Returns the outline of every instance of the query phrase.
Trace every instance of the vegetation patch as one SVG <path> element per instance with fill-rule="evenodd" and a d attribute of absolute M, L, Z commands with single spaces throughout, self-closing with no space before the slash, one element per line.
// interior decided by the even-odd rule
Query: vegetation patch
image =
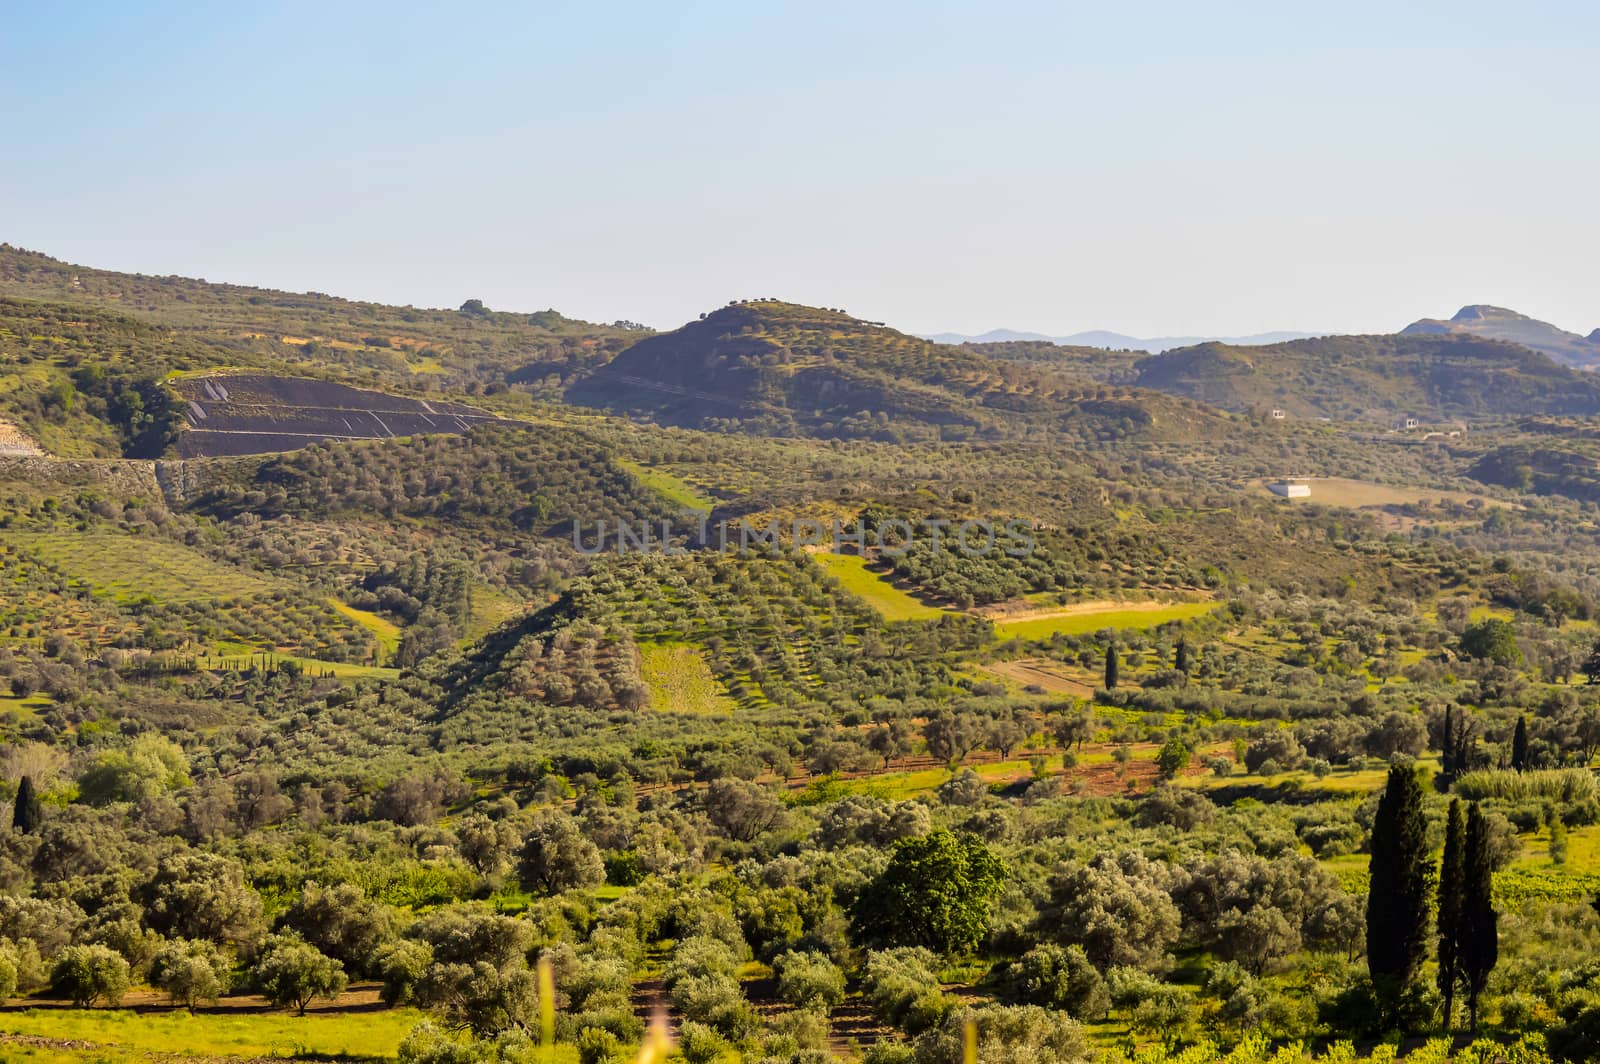
<path fill-rule="evenodd" d="M 925 603 L 891 583 L 885 576 L 868 567 L 866 559 L 858 555 L 845 555 L 830 553 L 818 553 L 812 557 L 827 572 L 837 580 L 844 590 L 862 599 L 888 621 L 928 619 L 940 616 L 944 611 Z"/>
<path fill-rule="evenodd" d="M 735 708 L 736 703 L 714 676 L 703 658 L 693 647 L 686 644 L 645 643 L 639 646 L 641 676 L 649 689 L 652 708 L 666 712 L 711 715 L 727 714 Z"/>

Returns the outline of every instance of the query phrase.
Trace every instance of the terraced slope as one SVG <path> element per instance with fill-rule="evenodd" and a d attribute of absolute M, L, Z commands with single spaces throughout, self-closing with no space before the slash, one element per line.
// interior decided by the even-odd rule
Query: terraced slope
<path fill-rule="evenodd" d="M 289 451 L 324 440 L 377 439 L 425 434 L 465 432 L 475 425 L 505 420 L 460 404 L 408 398 L 317 380 L 259 374 L 232 374 L 181 378 L 172 384 L 182 400 L 185 424 L 176 448 L 182 457 L 241 455 Z"/>

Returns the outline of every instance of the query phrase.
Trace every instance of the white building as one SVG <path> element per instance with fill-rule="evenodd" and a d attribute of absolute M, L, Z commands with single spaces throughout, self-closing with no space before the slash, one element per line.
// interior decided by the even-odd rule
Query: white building
<path fill-rule="evenodd" d="M 1312 494 L 1309 484 L 1301 479 L 1286 479 L 1281 481 L 1269 482 L 1267 486 L 1270 492 L 1285 498 L 1308 498 Z"/>

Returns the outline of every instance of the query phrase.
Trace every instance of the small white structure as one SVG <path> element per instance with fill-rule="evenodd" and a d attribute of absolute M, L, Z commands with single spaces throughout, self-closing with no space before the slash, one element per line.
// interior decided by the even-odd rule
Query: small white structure
<path fill-rule="evenodd" d="M 1414 417 L 1407 417 L 1398 423 L 1396 427 L 1404 430 L 1412 430 L 1418 428 L 1421 423 L 1419 419 Z"/>
<path fill-rule="evenodd" d="M 1284 420 L 1286 416 L 1285 410 L 1275 408 L 1270 411 L 1270 417 L 1274 420 Z"/>
<path fill-rule="evenodd" d="M 1303 479 L 1295 478 L 1287 478 L 1283 480 L 1267 483 L 1268 490 L 1277 495 L 1289 499 L 1310 497 L 1311 491 L 1309 484 Z"/>

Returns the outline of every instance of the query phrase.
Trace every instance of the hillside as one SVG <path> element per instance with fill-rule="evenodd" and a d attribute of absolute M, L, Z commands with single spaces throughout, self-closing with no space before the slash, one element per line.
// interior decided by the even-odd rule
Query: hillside
<path fill-rule="evenodd" d="M 1509 341 L 1546 354 L 1559 363 L 1585 369 L 1600 369 L 1600 328 L 1585 337 L 1508 309 L 1487 305 L 1468 305 L 1448 320 L 1423 318 L 1405 327 L 1401 335 L 1466 335 Z"/>
<path fill-rule="evenodd" d="M 1211 403 L 1228 410 L 1264 412 L 1275 407 L 1292 416 L 1387 422 L 1406 415 L 1433 421 L 1451 418 L 1533 414 L 1592 414 L 1600 411 L 1600 380 L 1551 361 L 1547 356 L 1507 342 L 1464 335 L 1413 335 L 1329 337 L 1247 348 L 1212 343 L 1168 352 L 1139 362 L 1137 385 Z"/>
<path fill-rule="evenodd" d="M 293 450 L 321 440 L 377 439 L 418 434 L 465 432 L 477 424 L 501 419 L 461 404 L 408 398 L 323 381 L 258 374 L 212 375 L 177 379 L 171 385 L 184 415 L 184 425 L 177 438 L 177 453 L 184 457 L 257 454 Z"/>
<path fill-rule="evenodd" d="M 496 312 L 471 299 L 454 311 L 348 300 L 320 293 L 296 293 L 180 277 L 122 273 L 66 263 L 40 253 L 0 244 L 0 315 L 7 319 L 42 319 L 48 329 L 17 328 L 0 319 L 0 359 L 15 359 L 18 348 L 31 349 L 35 356 L 50 353 L 38 339 L 76 330 L 67 341 L 98 357 L 111 361 L 137 343 L 142 371 L 155 374 L 207 365 L 262 368 L 304 376 L 328 376 L 353 384 L 413 391 L 467 391 L 524 390 L 549 397 L 565 383 L 602 363 L 640 336 L 642 328 L 628 323 L 601 325 L 569 319 L 553 310 L 530 313 Z"/>
<path fill-rule="evenodd" d="M 1104 389 L 1090 378 L 1048 366 L 990 359 L 970 348 L 939 345 L 836 311 L 774 301 L 755 301 L 726 306 L 677 330 L 641 339 L 601 370 L 567 390 L 568 401 L 676 425 L 761 434 L 897 440 L 1004 439 L 1032 432 L 1065 433 L 1090 438 L 1143 437 L 1181 439 L 1221 427 L 1215 413 L 1154 395 Z"/>

